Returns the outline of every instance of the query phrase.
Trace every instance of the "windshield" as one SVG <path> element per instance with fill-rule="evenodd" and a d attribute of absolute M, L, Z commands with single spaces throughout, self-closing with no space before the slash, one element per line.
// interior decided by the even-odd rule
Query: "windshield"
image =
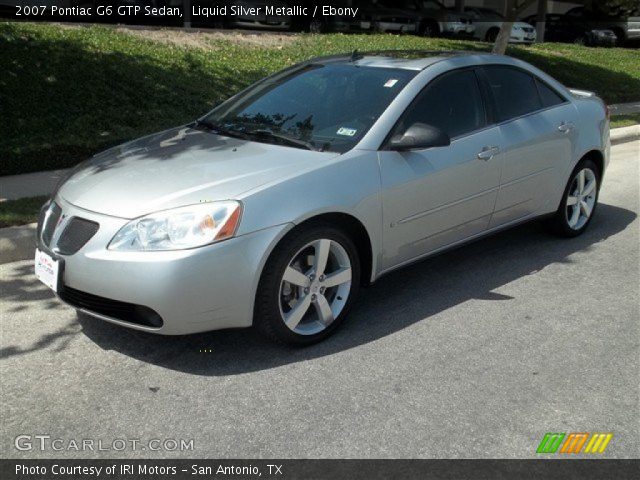
<path fill-rule="evenodd" d="M 230 99 L 215 109 L 200 121 L 205 126 L 226 135 L 234 135 L 260 142 L 284 144 L 291 147 L 343 153 L 354 147 L 409 81 L 416 75 L 416 71 L 386 68 L 363 67 L 352 64 L 319 65 L 315 64 L 279 74 L 256 84 L 238 96 Z"/>

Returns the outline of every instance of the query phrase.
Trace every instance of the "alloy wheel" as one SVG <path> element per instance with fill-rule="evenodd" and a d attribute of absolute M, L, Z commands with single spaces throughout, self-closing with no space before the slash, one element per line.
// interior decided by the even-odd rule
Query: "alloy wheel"
<path fill-rule="evenodd" d="M 314 335 L 326 329 L 340 314 L 344 308 L 351 292 L 352 266 L 346 250 L 336 241 L 328 239 L 318 239 L 307 244 L 294 255 L 284 272 L 279 289 L 279 304 L 281 317 L 286 326 L 295 333 L 302 335 Z"/>
<path fill-rule="evenodd" d="M 591 216 L 595 205 L 597 193 L 597 178 L 594 172 L 589 168 L 584 168 L 577 173 L 573 180 L 569 189 L 566 204 L 566 217 L 569 227 L 574 230 L 580 230 L 588 221 Z"/>

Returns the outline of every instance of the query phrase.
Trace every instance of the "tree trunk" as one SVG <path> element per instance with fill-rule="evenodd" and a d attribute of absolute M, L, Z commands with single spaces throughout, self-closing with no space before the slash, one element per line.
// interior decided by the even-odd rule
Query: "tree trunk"
<path fill-rule="evenodd" d="M 545 39 L 546 18 L 547 10 L 547 1 L 539 1 L 537 12 L 536 28 L 537 32 L 537 42 L 543 43 Z"/>
<path fill-rule="evenodd" d="M 513 26 L 514 22 L 513 20 L 509 21 L 505 21 L 503 22 L 499 33 L 493 46 L 492 53 L 497 54 L 503 55 L 506 51 Z"/>
<path fill-rule="evenodd" d="M 493 46 L 492 53 L 497 54 L 504 54 L 507 48 L 513 25 L 518 16 L 528 7 L 536 1 L 547 1 L 545 0 L 524 0 L 522 3 L 517 0 L 507 0 L 506 7 L 507 5 L 507 10 L 505 20 L 502 24 L 500 31 Z"/>
<path fill-rule="evenodd" d="M 184 18 L 183 22 L 183 26 L 186 30 L 191 28 L 191 0 L 183 0 L 183 14 Z"/>

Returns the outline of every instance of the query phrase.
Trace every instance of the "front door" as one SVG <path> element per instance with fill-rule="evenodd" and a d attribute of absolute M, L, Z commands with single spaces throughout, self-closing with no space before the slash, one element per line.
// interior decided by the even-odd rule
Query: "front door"
<path fill-rule="evenodd" d="M 382 181 L 384 269 L 391 268 L 486 230 L 493 212 L 500 180 L 501 162 L 501 134 L 498 127 L 488 127 L 485 109 L 476 74 L 472 68 L 448 73 L 432 81 L 418 96 L 405 113 L 394 130 L 394 134 L 402 132 L 415 123 L 424 123 L 441 129 L 452 137 L 451 146 L 431 148 L 420 151 L 400 152 L 381 150 L 379 154 Z"/>

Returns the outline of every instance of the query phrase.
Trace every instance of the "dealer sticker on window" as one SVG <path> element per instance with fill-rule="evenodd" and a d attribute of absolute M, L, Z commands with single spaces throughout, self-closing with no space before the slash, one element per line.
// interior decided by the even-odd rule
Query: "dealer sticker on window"
<path fill-rule="evenodd" d="M 357 131 L 357 129 L 353 129 L 344 127 L 341 127 L 337 132 L 338 135 L 354 137 L 356 135 Z"/>
<path fill-rule="evenodd" d="M 398 80 L 396 79 L 389 79 L 384 85 L 385 88 L 391 88 L 397 84 Z"/>

